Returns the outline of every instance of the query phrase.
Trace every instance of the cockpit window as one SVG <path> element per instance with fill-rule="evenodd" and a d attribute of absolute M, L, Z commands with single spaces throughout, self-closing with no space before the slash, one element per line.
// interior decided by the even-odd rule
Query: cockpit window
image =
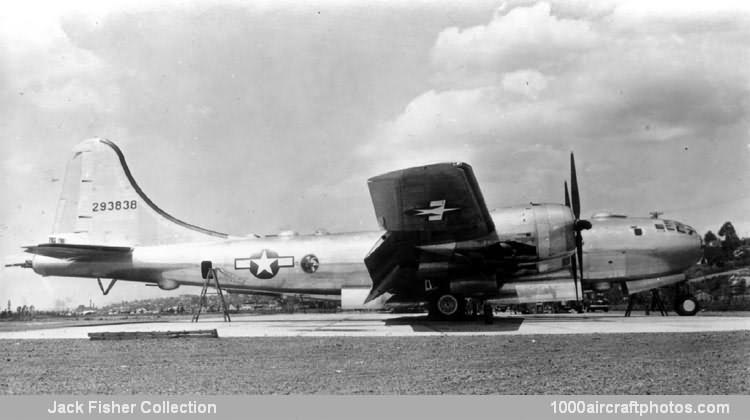
<path fill-rule="evenodd" d="M 663 220 L 663 224 L 661 223 L 656 223 L 655 226 L 658 231 L 664 231 L 664 229 L 671 231 L 676 231 L 683 234 L 693 235 L 696 233 L 694 229 L 689 226 L 676 221 L 668 220 Z"/>
<path fill-rule="evenodd" d="M 643 232 L 641 228 L 636 226 L 631 226 L 631 227 L 633 230 L 635 236 L 642 236 Z"/>

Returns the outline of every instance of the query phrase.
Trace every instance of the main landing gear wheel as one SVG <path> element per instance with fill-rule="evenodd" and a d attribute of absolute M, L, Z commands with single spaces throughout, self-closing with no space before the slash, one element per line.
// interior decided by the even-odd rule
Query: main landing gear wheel
<path fill-rule="evenodd" d="M 463 297 L 451 294 L 442 294 L 434 300 L 430 302 L 430 318 L 448 320 L 448 319 L 455 320 L 461 319 L 465 311 L 465 301 Z"/>
<path fill-rule="evenodd" d="M 699 310 L 699 306 L 696 298 L 691 295 L 683 296 L 675 298 L 675 311 L 678 315 L 683 316 L 692 316 L 696 314 Z"/>

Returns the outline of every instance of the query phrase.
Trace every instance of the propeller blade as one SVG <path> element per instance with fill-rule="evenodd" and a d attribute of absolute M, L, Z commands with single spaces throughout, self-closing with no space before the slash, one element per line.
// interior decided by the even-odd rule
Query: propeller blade
<path fill-rule="evenodd" d="M 571 185 L 572 205 L 573 213 L 576 220 L 580 218 L 580 200 L 577 180 L 574 156 L 571 151 L 570 163 L 571 167 Z"/>
<path fill-rule="evenodd" d="M 576 234 L 576 254 L 578 265 L 580 277 L 581 282 L 583 282 L 583 248 L 582 250 L 583 243 L 582 236 L 579 230 Z"/>
<path fill-rule="evenodd" d="M 575 292 L 576 298 L 576 302 L 580 302 L 578 291 L 578 270 L 576 260 L 577 260 L 576 256 L 571 256 L 571 263 L 572 273 L 574 281 Z"/>
<path fill-rule="evenodd" d="M 573 215 L 575 220 L 573 226 L 575 234 L 575 256 L 571 256 L 571 266 L 573 274 L 575 289 L 576 301 L 580 304 L 580 299 L 578 285 L 579 279 L 583 283 L 583 240 L 581 231 L 590 229 L 592 225 L 589 221 L 580 219 L 580 199 L 575 164 L 574 155 L 571 151 L 570 159 L 571 181 L 571 192 L 572 200 L 569 196 L 567 182 L 564 184 L 565 188 L 565 205 L 572 208 Z"/>

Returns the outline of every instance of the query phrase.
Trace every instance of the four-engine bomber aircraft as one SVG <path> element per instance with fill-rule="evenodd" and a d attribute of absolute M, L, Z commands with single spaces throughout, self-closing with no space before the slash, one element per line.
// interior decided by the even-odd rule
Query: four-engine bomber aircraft
<path fill-rule="evenodd" d="M 223 290 L 235 293 L 307 295 L 340 299 L 344 308 L 391 304 L 427 302 L 432 317 L 458 319 L 470 307 L 485 303 L 485 315 L 491 316 L 488 302 L 508 304 L 581 299 L 583 287 L 600 291 L 619 283 L 630 294 L 686 281 L 683 272 L 701 257 L 701 239 L 692 228 L 676 221 L 608 215 L 596 216 L 590 221 L 580 219 L 580 205 L 574 162 L 571 154 L 571 201 L 565 184 L 565 204 L 532 204 L 488 211 L 471 167 L 463 163 L 443 163 L 396 171 L 371 178 L 368 182 L 378 222 L 385 231 L 330 234 L 253 236 L 237 237 L 185 223 L 166 213 L 145 195 L 134 179 L 119 148 L 109 140 L 96 138 L 77 144 L 67 168 L 54 226 L 49 242 L 24 248 L 35 256 L 24 264 L 42 276 L 95 277 L 105 295 L 117 280 L 145 282 L 169 291 L 183 285 L 203 286 L 210 265 L 219 273 Z M 682 315 L 693 315 L 698 309 L 696 300 L 676 287 L 675 308 Z M 106 291 L 100 279 L 112 279 Z"/>

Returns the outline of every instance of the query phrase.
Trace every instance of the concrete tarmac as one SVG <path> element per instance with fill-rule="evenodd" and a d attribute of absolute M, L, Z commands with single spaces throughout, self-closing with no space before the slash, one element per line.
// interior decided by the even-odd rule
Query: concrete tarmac
<path fill-rule="evenodd" d="M 220 337 L 383 337 L 396 336 L 400 337 L 454 335 L 516 335 L 636 333 L 705 332 L 750 330 L 750 317 L 727 314 L 716 316 L 701 315 L 690 317 L 653 315 L 649 316 L 635 314 L 627 318 L 621 313 L 595 314 L 513 315 L 497 315 L 492 325 L 483 324 L 482 320 L 455 322 L 439 322 L 427 320 L 426 314 L 340 313 L 324 314 L 233 315 L 231 323 L 223 322 L 221 317 L 213 314 L 204 316 L 195 324 L 188 319 L 166 318 L 151 322 L 139 322 L 77 326 L 73 324 L 59 327 L 0 332 L 0 339 L 87 339 L 90 332 L 182 331 L 216 329 Z"/>

